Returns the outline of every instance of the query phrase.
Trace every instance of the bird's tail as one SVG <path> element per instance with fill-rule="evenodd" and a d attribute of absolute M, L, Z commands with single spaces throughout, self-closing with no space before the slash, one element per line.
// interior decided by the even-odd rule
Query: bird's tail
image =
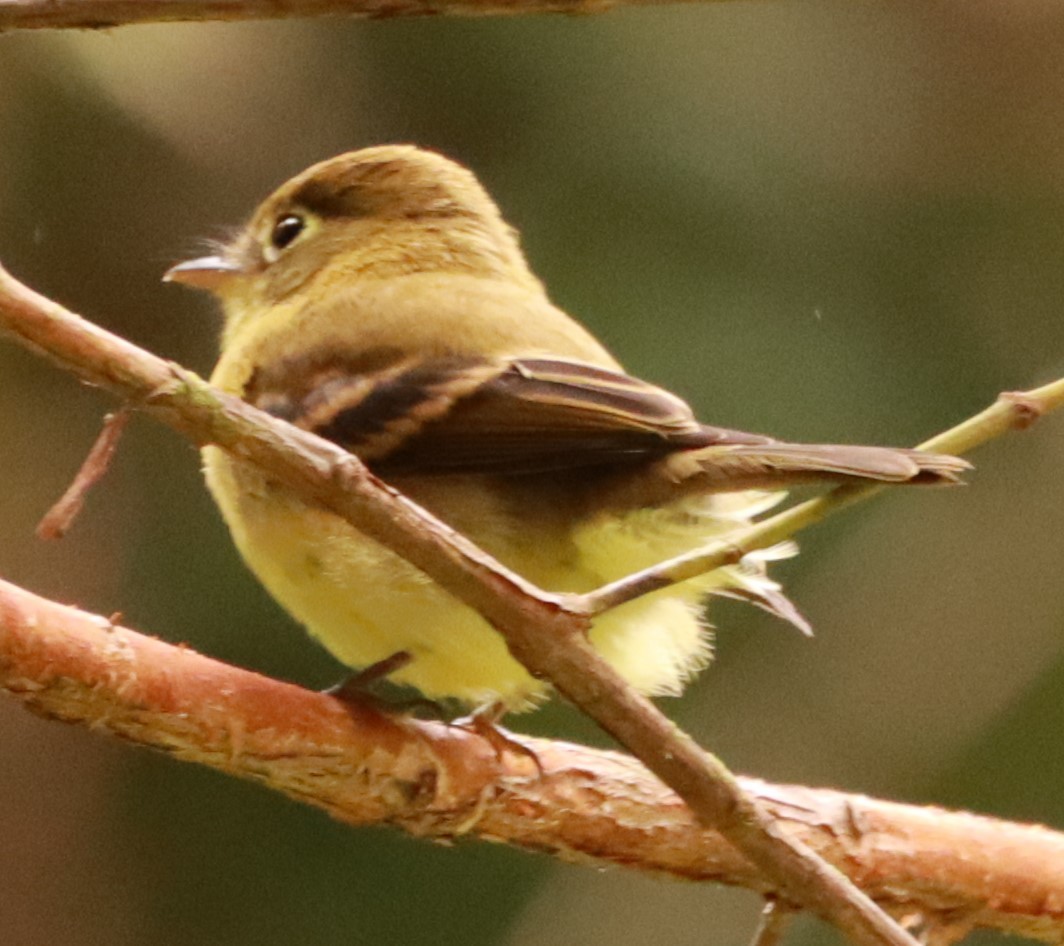
<path fill-rule="evenodd" d="M 697 480 L 686 484 L 695 490 L 729 491 L 753 488 L 780 488 L 807 483 L 859 481 L 863 480 L 888 484 L 953 485 L 961 483 L 960 475 L 972 465 L 958 457 L 910 449 L 847 445 L 771 442 L 712 446 L 678 453 L 668 459 L 679 481 Z"/>

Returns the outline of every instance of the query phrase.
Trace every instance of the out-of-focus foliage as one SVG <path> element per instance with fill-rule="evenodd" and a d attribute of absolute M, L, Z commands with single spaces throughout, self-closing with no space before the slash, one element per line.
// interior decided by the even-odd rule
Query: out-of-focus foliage
<path fill-rule="evenodd" d="M 805 3 L 686 6 L 578 18 L 148 27 L 97 35 L 5 35 L 0 46 L 0 257 L 15 273 L 104 325 L 203 372 L 212 364 L 216 322 L 206 301 L 157 282 L 162 269 L 243 216 L 274 185 L 312 161 L 365 144 L 408 139 L 470 163 L 499 199 L 556 298 L 608 341 L 633 371 L 686 394 L 707 420 L 800 438 L 912 443 L 980 408 L 1000 390 L 1028 386 L 1064 372 L 1064 9 L 1034 0 L 1005 5 L 954 1 L 936 4 Z M 778 569 L 819 632 L 809 643 L 747 608 L 714 605 L 719 659 L 671 712 L 741 771 L 1062 824 L 1064 584 L 1057 575 L 1064 522 L 1064 421 L 1056 419 L 981 451 L 969 489 L 893 494 L 803 537 L 803 557 Z M 91 946 L 414 944 L 735 943 L 748 937 L 758 906 L 749 895 L 557 866 L 543 858 L 471 842 L 446 851 L 384 832 L 351 830 L 263 790 L 30 718 L 11 702 L 0 702 L 0 831 L 7 854 L 0 872 L 0 914 L 5 944 Z M 140 421 L 71 537 L 56 546 L 38 544 L 32 526 L 84 456 L 108 400 L 7 344 L 0 352 L 0 575 L 230 660 L 319 687 L 340 671 L 275 608 L 242 569 L 199 482 L 195 451 L 172 435 Z M 600 738 L 564 707 L 552 707 L 516 725 L 586 739 Z M 824 942 L 825 930 L 807 925 L 808 942 Z"/>

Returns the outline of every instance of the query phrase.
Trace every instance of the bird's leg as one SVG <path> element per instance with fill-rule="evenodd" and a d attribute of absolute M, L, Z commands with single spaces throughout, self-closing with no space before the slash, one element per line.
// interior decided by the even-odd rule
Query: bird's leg
<path fill-rule="evenodd" d="M 366 667 L 323 691 L 325 693 L 341 699 L 350 698 L 358 699 L 364 697 L 369 686 L 378 681 L 386 678 L 393 673 L 406 666 L 414 659 L 408 651 L 399 651 Z"/>
<path fill-rule="evenodd" d="M 412 654 L 404 650 L 395 653 L 362 669 L 323 691 L 345 703 L 364 706 L 369 704 L 384 711 L 408 711 L 427 710 L 431 715 L 439 716 L 442 712 L 441 707 L 433 701 L 423 698 L 390 702 L 377 696 L 370 691 L 371 686 L 410 664 L 414 659 Z"/>
<path fill-rule="evenodd" d="M 507 712 L 507 706 L 500 700 L 481 706 L 469 715 L 452 720 L 450 725 L 473 733 L 485 739 L 493 748 L 497 758 L 501 760 L 505 752 L 512 751 L 529 758 L 535 766 L 539 776 L 543 777 L 544 771 L 541 761 L 534 750 L 522 742 L 516 735 L 499 725 L 499 721 Z"/>

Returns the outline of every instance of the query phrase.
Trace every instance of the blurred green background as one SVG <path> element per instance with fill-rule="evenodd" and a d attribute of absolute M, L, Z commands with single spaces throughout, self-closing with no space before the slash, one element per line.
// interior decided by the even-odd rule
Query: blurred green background
<path fill-rule="evenodd" d="M 205 373 L 212 364 L 218 322 L 206 300 L 158 282 L 161 271 L 246 214 L 270 188 L 311 162 L 365 144 L 407 140 L 442 150 L 474 167 L 522 233 L 532 262 L 559 302 L 594 328 L 634 372 L 687 395 L 705 420 L 797 438 L 912 444 L 985 406 L 998 393 L 1064 374 L 1064 8 L 1041 0 L 874 4 L 834 2 L 666 7 L 592 17 L 136 27 L 104 34 L 0 36 L 0 259 L 23 279 L 111 329 Z M 669 712 L 742 772 L 1064 825 L 1064 585 L 1058 571 L 1064 519 L 1064 419 L 980 450 L 970 488 L 888 495 L 802 537 L 803 556 L 777 570 L 819 633 L 809 642 L 752 609 L 714 603 L 719 659 Z M 498 946 L 745 943 L 760 906 L 749 894 L 557 865 L 546 858 L 472 842 L 448 850 L 379 830 L 353 830 L 264 790 L 33 718 L 9 699 L 0 702 L 0 923 L 11 946 L 364 944 Z M 317 687 L 335 681 L 339 669 L 276 608 L 243 570 L 200 483 L 195 452 L 173 434 L 140 420 L 73 533 L 58 545 L 37 542 L 33 524 L 69 481 L 112 402 L 10 344 L 0 346 L 0 575 L 225 659 Z M 516 727 L 602 742 L 570 709 L 552 705 Z M 826 929 L 806 922 L 793 942 L 832 942 Z"/>

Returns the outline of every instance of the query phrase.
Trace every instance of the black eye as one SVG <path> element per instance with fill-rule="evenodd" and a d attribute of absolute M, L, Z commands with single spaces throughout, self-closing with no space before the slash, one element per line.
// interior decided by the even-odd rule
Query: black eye
<path fill-rule="evenodd" d="M 277 250 L 282 250 L 292 243 L 305 228 L 305 221 L 300 215 L 288 214 L 278 219 L 275 224 L 271 236 L 271 243 Z"/>

